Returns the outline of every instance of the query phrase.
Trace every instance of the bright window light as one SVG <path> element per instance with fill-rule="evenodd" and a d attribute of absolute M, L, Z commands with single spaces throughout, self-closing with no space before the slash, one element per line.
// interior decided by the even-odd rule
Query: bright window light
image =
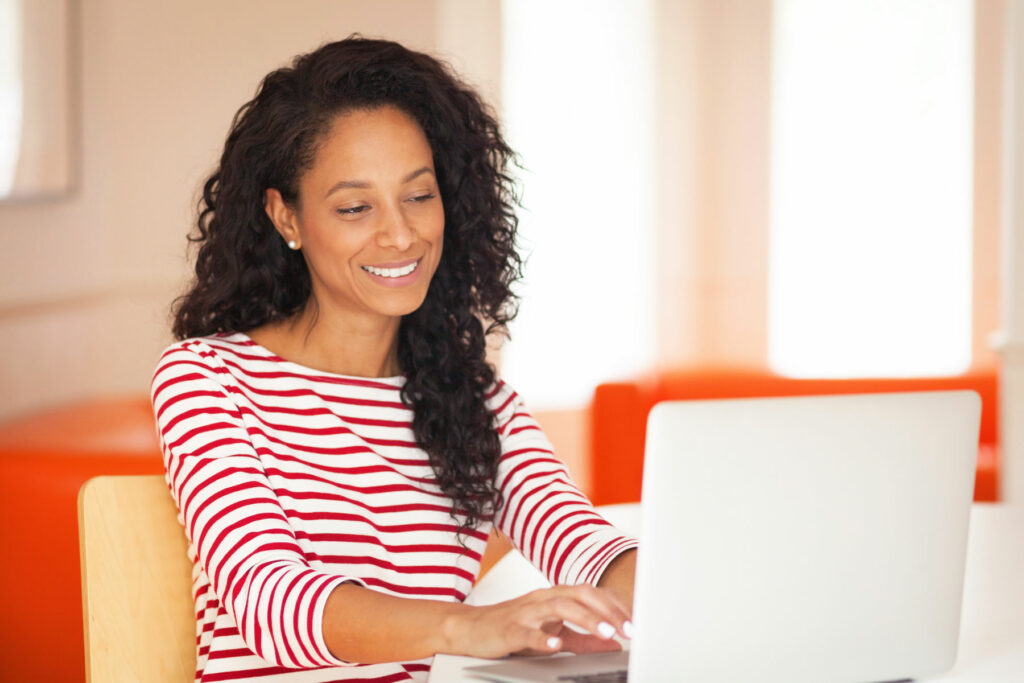
<path fill-rule="evenodd" d="M 654 199 L 652 19 L 650 1 L 610 0 L 507 0 L 503 4 L 503 118 L 511 145 L 520 153 L 526 170 L 521 176 L 525 208 L 520 214 L 522 252 L 528 257 L 520 316 L 511 326 L 512 340 L 502 351 L 502 375 L 536 408 L 574 407 L 587 403 L 597 383 L 649 367 L 654 357 Z"/>
<path fill-rule="evenodd" d="M 774 370 L 793 376 L 915 376 L 958 373 L 969 367 L 971 353 L 973 3 L 969 0 L 849 0 L 841 3 L 816 0 L 775 0 L 773 30 L 771 240 L 769 310 L 769 361 Z"/>
<path fill-rule="evenodd" d="M 13 184 L 19 156 L 22 125 L 22 81 L 21 0 L 0 0 L 0 197 L 10 194 Z"/>

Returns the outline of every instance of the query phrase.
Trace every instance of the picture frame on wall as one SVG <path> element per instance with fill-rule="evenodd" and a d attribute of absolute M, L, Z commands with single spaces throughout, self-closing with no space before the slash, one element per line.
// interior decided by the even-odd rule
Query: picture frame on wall
<path fill-rule="evenodd" d="M 70 195 L 78 184 L 75 141 L 75 88 L 73 62 L 73 0 L 0 0 L 0 202 L 13 201 L 59 199 Z"/>

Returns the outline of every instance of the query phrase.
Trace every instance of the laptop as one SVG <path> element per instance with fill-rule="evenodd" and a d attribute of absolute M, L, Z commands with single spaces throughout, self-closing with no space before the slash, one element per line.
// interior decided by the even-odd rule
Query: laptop
<path fill-rule="evenodd" d="M 868 683 L 933 676 L 951 668 L 956 658 L 970 506 L 973 499 L 981 400 L 973 391 L 952 391 L 658 403 L 648 421 L 642 497 L 642 516 L 631 651 L 611 654 L 505 659 L 499 663 L 465 668 L 465 674 L 492 681 L 615 680 L 613 671 L 627 669 L 629 681 Z M 572 678 L 589 666 L 605 678 Z"/>

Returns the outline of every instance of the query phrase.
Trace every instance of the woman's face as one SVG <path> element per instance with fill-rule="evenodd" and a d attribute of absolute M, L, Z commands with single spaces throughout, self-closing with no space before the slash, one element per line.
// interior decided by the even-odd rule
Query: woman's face
<path fill-rule="evenodd" d="M 337 117 L 318 150 L 312 167 L 300 178 L 298 206 L 286 206 L 275 189 L 267 192 L 267 211 L 285 241 L 295 240 L 305 256 L 321 315 L 326 307 L 345 317 L 396 318 L 416 310 L 422 303 L 442 255 L 444 215 L 430 147 L 419 125 L 405 113 L 391 106 L 367 111 L 353 111 Z"/>

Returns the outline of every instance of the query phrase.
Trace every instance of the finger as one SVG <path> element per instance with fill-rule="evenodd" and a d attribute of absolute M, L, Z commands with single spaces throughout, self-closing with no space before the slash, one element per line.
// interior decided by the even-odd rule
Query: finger
<path fill-rule="evenodd" d="M 550 654 L 561 651 L 563 647 L 563 639 L 558 635 L 553 634 L 540 629 L 532 629 L 530 635 L 529 642 L 527 648 L 535 651 L 540 654 Z"/>
<path fill-rule="evenodd" d="M 570 587 L 574 590 L 578 592 L 581 600 L 593 605 L 601 605 L 615 612 L 616 616 L 624 620 L 631 619 L 631 609 L 615 592 L 602 588 L 586 584 L 580 584 L 582 585 Z"/>
<path fill-rule="evenodd" d="M 632 612 L 631 607 L 624 602 L 617 593 L 603 588 L 591 587 L 596 594 L 602 597 L 611 603 L 614 613 L 611 617 L 613 623 L 616 627 L 618 634 L 628 639 L 632 638 Z"/>
<path fill-rule="evenodd" d="M 607 640 L 599 637 L 584 633 L 575 632 L 570 629 L 566 629 L 562 636 L 562 651 L 571 652 L 577 654 L 585 654 L 601 652 L 607 652 L 621 650 L 622 646 L 615 640 Z"/>
<path fill-rule="evenodd" d="M 570 622 L 575 626 L 589 633 L 600 637 L 606 640 L 613 638 L 617 630 L 606 615 L 594 610 L 588 605 L 576 599 L 570 594 L 553 596 L 548 600 L 534 605 L 528 624 L 537 624 L 540 619 L 539 627 L 543 628 L 549 625 L 544 622 Z"/>
<path fill-rule="evenodd" d="M 561 634 L 562 626 L 561 622 L 556 621 L 538 626 L 521 625 L 511 629 L 507 632 L 510 637 L 511 645 L 508 652 L 523 655 L 548 655 L 560 651 L 563 645 Z"/>
<path fill-rule="evenodd" d="M 620 599 L 610 591 L 587 585 L 561 587 L 560 595 L 572 600 L 597 616 L 598 621 L 586 621 L 582 622 L 570 617 L 564 617 L 586 630 L 606 638 L 611 638 L 617 633 L 626 638 L 630 638 L 632 627 L 628 610 L 624 609 Z"/>

